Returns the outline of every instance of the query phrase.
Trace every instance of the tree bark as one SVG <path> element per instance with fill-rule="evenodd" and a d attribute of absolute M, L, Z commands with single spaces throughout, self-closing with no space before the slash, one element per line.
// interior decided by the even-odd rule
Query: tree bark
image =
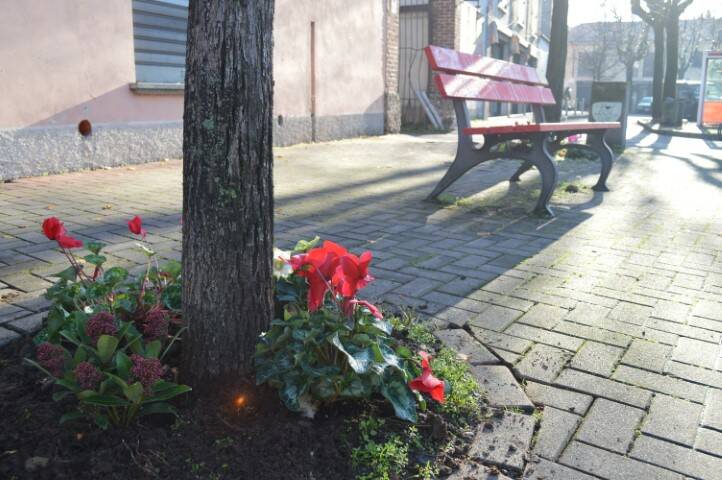
<path fill-rule="evenodd" d="M 663 94 L 664 62 L 665 39 L 664 38 L 664 23 L 660 21 L 656 21 L 653 25 L 654 41 L 654 65 L 652 93 L 652 115 L 653 121 L 659 121 L 662 116 Z"/>
<path fill-rule="evenodd" d="M 556 104 L 545 107 L 545 120 L 552 122 L 558 122 L 561 118 L 562 105 L 564 92 L 565 69 L 567 53 L 567 43 L 568 27 L 567 23 L 568 13 L 568 0 L 554 0 L 552 10 L 552 21 L 550 37 L 550 43 L 546 74 L 547 80 L 555 98 Z"/>
<path fill-rule="evenodd" d="M 676 86 L 678 71 L 679 37 L 679 18 L 680 14 L 676 8 L 672 7 L 667 15 L 665 28 L 666 32 L 666 62 L 663 92 L 664 98 L 676 98 Z"/>
<path fill-rule="evenodd" d="M 185 85 L 183 187 L 183 313 L 189 329 L 184 336 L 181 375 L 199 393 L 212 392 L 226 383 L 250 372 L 258 334 L 268 326 L 272 317 L 273 184 L 272 179 L 272 36 L 274 0 L 190 0 Z"/>

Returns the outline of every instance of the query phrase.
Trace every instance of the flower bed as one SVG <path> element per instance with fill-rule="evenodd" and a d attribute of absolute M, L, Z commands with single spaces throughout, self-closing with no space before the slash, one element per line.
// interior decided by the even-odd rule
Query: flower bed
<path fill-rule="evenodd" d="M 101 244 L 86 244 L 89 254 L 79 260 L 71 251 L 83 244 L 69 235 L 58 219 L 47 219 L 42 228 L 72 263 L 46 295 L 54 302 L 42 331 L 35 339 L 22 339 L 0 350 L 0 420 L 5 428 L 0 433 L 0 478 L 129 478 L 133 477 L 214 478 L 434 478 L 450 472 L 463 456 L 472 430 L 484 413 L 480 389 L 456 354 L 441 347 L 431 333 L 404 310 L 385 317 L 381 309 L 357 296 L 371 280 L 369 252 L 356 256 L 334 242 L 299 242 L 292 252 L 275 252 L 277 318 L 258 341 L 255 378 L 240 379 L 215 398 L 194 402 L 187 394 L 191 388 L 177 383 L 178 358 L 185 329 L 180 308 L 180 264 L 159 265 L 149 244 L 140 241 L 139 246 L 148 256 L 148 267 L 137 279 L 117 267 L 106 269 Z M 129 222 L 129 230 L 143 240 L 146 233 L 138 216 Z"/>

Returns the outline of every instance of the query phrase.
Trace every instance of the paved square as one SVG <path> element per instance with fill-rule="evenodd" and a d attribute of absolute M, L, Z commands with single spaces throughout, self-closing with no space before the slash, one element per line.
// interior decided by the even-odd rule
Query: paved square
<path fill-rule="evenodd" d="M 399 135 L 276 149 L 276 242 L 281 248 L 317 234 L 357 250 L 370 249 L 374 254 L 373 271 L 378 280 L 364 292 L 369 298 L 413 307 L 427 319 L 467 331 L 441 335 L 458 343 L 475 363 L 505 362 L 525 385 L 527 399 L 545 408 L 536 442 L 528 446 L 531 456 L 509 455 L 515 469 L 527 468 L 527 478 L 718 478 L 722 463 L 722 364 L 719 356 L 722 333 L 722 144 L 692 139 L 668 139 L 633 131 L 627 152 L 616 164 L 609 181 L 612 192 L 601 194 L 589 190 L 599 168 L 595 161 L 567 159 L 559 162 L 562 182 L 552 201 L 557 217 L 545 220 L 528 216 L 539 187 L 538 174 L 529 171 L 518 185 L 506 182 L 518 164 L 499 160 L 477 167 L 449 189 L 438 204 L 423 201 L 453 158 L 454 135 Z M 163 258 L 180 258 L 181 169 L 179 160 L 149 165 L 26 179 L 0 185 L 0 343 L 38 328 L 48 303 L 40 296 L 65 260 L 39 232 L 43 217 L 61 217 L 70 232 L 83 240 L 107 242 L 109 263 L 137 269 L 144 261 L 124 223 L 135 214 L 142 215 L 154 247 Z M 484 450 L 477 455 L 497 463 L 505 461 Z M 527 414 L 516 433 L 531 432 Z M 479 340 L 488 350 L 467 351 Z M 503 367 L 477 367 L 491 371 Z"/>

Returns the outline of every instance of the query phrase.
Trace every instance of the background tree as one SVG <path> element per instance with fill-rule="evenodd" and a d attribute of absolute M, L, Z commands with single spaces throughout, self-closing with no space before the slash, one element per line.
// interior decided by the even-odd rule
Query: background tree
<path fill-rule="evenodd" d="M 654 35 L 654 65 L 652 94 L 652 115 L 653 121 L 658 121 L 662 116 L 663 89 L 664 69 L 665 55 L 664 57 L 665 44 L 666 0 L 631 0 L 632 8 L 632 13 L 638 16 L 651 27 Z"/>
<path fill-rule="evenodd" d="M 555 105 L 545 107 L 545 117 L 547 121 L 554 122 L 560 121 L 564 92 L 565 68 L 566 64 L 568 28 L 567 20 L 568 16 L 568 0 L 554 0 L 552 10 L 552 19 L 549 51 L 546 74 L 549 85 L 556 101 Z"/>
<path fill-rule="evenodd" d="M 649 25 L 638 22 L 624 22 L 621 16 L 615 14 L 616 18 L 616 22 L 612 31 L 618 60 L 623 65 L 625 70 L 626 92 L 626 107 L 628 112 L 630 107 L 633 78 L 635 65 L 647 56 L 649 44 Z"/>
<path fill-rule="evenodd" d="M 590 47 L 580 52 L 579 59 L 580 68 L 591 74 L 592 80 L 598 81 L 615 76 L 616 59 L 613 54 L 614 47 L 616 44 L 615 31 L 609 28 L 609 22 L 606 20 L 589 24 L 588 38 L 585 39 Z"/>
<path fill-rule="evenodd" d="M 272 315 L 272 249 L 273 227 L 272 156 L 272 36 L 274 0 L 190 0 L 185 85 L 183 187 L 183 311 L 189 330 L 184 337 L 182 374 L 196 391 L 211 391 L 229 379 L 235 380 L 250 371 L 257 335 L 269 325 Z"/>
<path fill-rule="evenodd" d="M 705 25 L 708 21 L 710 15 L 708 11 L 706 19 L 703 14 L 696 18 L 685 21 L 681 23 L 680 27 L 678 59 L 678 68 L 677 77 L 679 80 L 683 79 L 687 71 L 691 65 L 695 57 L 700 50 Z"/>
<path fill-rule="evenodd" d="M 680 17 L 684 11 L 694 0 L 666 0 L 666 17 L 665 21 L 666 39 L 666 60 L 663 93 L 664 98 L 676 98 L 676 85 L 678 74 L 679 39 Z"/>

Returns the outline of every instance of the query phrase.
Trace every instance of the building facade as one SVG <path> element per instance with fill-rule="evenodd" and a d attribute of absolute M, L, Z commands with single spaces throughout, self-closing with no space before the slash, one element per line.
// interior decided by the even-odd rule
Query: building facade
<path fill-rule="evenodd" d="M 6 2 L 0 21 L 0 88 L 4 94 L 0 110 L 0 179 L 177 158 L 182 157 L 182 122 L 188 0 L 38 0 L 30 2 Z M 380 134 L 398 124 L 398 100 L 394 98 L 398 81 L 398 0 L 276 0 L 274 27 L 274 142 L 278 145 Z"/>
<path fill-rule="evenodd" d="M 429 81 L 431 77 L 423 52 L 423 47 L 432 44 L 536 67 L 545 76 L 551 26 L 551 0 L 400 0 L 399 66 L 400 86 L 399 92 L 402 106 L 402 122 L 407 125 L 423 125 L 427 120 L 419 96 L 421 91 L 428 95 L 446 121 L 451 121 L 453 114 L 450 103 L 438 101 L 435 89 Z M 518 107 L 502 104 L 485 105 L 476 101 L 471 112 L 472 116 L 479 118 L 489 115 L 500 115 L 518 112 Z"/>

